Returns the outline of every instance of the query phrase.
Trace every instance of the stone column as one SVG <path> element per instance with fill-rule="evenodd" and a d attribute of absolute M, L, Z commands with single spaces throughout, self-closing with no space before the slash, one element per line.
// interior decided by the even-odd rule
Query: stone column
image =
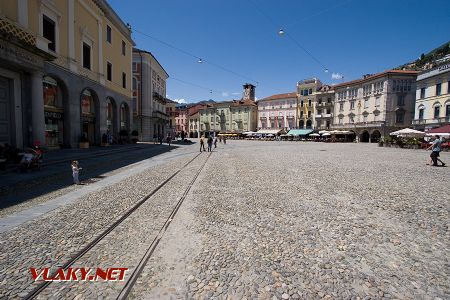
<path fill-rule="evenodd" d="M 33 144 L 39 141 L 41 145 L 45 145 L 45 123 L 44 110 L 43 87 L 43 74 L 41 71 L 37 71 L 31 74 L 31 83 L 32 87 L 31 94 L 32 121 L 32 130 Z"/>

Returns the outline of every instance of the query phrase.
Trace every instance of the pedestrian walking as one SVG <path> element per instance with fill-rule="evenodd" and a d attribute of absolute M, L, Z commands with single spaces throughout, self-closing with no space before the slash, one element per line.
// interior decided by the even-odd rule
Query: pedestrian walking
<path fill-rule="evenodd" d="M 79 167 L 79 165 L 78 161 L 72 161 L 71 167 L 72 169 L 73 180 L 74 184 L 80 185 L 79 176 L 79 170 L 80 170 L 83 168 Z"/>
<path fill-rule="evenodd" d="M 205 145 L 204 136 L 202 135 L 200 138 L 200 152 L 202 152 L 202 147 L 204 152 L 205 150 L 206 152 Z"/>
<path fill-rule="evenodd" d="M 223 139 L 223 143 L 226 144 L 226 137 L 224 135 Z"/>
<path fill-rule="evenodd" d="M 438 161 L 441 162 L 442 166 L 444 166 L 446 165 L 443 161 L 439 159 L 439 154 L 441 150 L 441 148 L 442 140 L 437 136 L 435 136 L 435 140 L 433 141 L 431 146 L 426 149 L 429 150 L 431 149 L 432 151 L 430 155 L 430 159 L 431 159 L 429 164 L 433 166 L 438 166 Z"/>
<path fill-rule="evenodd" d="M 209 136 L 207 141 L 208 145 L 208 152 L 211 152 L 212 150 L 213 138 L 210 136 Z"/>
<path fill-rule="evenodd" d="M 154 132 L 153 139 L 154 144 L 158 143 L 157 142 L 157 134 L 155 133 Z"/>
<path fill-rule="evenodd" d="M 217 137 L 214 137 L 213 144 L 214 142 L 214 148 L 217 148 Z"/>
<path fill-rule="evenodd" d="M 161 144 L 162 146 L 163 141 L 163 137 L 162 134 L 159 134 L 158 138 L 160 146 Z"/>
<path fill-rule="evenodd" d="M 168 132 L 166 140 L 169 146 L 171 145 L 171 134 L 169 133 Z"/>

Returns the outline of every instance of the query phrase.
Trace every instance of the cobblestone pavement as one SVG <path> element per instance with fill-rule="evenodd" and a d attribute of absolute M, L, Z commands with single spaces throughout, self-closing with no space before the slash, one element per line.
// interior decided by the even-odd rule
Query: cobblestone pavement
<path fill-rule="evenodd" d="M 208 164 L 153 257 L 149 262 L 134 288 L 131 298 L 138 299 L 418 299 L 450 299 L 449 230 L 449 168 L 436 168 L 425 166 L 429 151 L 383 148 L 365 144 L 271 143 L 230 141 Z M 442 153 L 443 161 L 449 161 L 450 153 Z"/>
<path fill-rule="evenodd" d="M 225 145 L 220 144 L 207 163 L 130 294 L 131 299 L 421 299 L 450 299 L 450 265 L 448 256 L 450 245 L 450 201 L 448 197 L 450 169 L 425 166 L 429 151 L 383 148 L 366 144 L 339 144 L 239 141 L 230 141 Z M 156 186 L 195 155 L 192 154 L 154 169 L 150 169 L 81 199 L 75 204 L 62 208 L 0 236 L 0 298 L 21 298 L 32 288 L 28 267 L 54 266 L 64 261 L 113 221 L 128 207 Z M 207 158 L 204 154 L 176 176 L 173 183 L 163 188 L 147 203 L 77 262 L 76 266 L 95 267 L 113 266 L 134 268 L 200 165 Z M 114 299 L 125 283 L 85 282 L 53 283 L 39 298 Z M 442 153 L 441 158 L 450 163 L 450 153 Z"/>

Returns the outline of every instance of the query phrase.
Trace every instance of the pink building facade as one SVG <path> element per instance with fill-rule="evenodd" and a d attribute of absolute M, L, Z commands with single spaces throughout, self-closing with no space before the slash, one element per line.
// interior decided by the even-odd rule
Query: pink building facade
<path fill-rule="evenodd" d="M 297 120 L 296 112 L 297 110 L 297 94 L 293 91 L 292 93 L 278 94 L 262 99 L 258 101 L 258 130 L 269 129 L 289 130 L 296 128 Z"/>
<path fill-rule="evenodd" d="M 176 136 L 180 136 L 182 131 L 184 131 L 184 132 L 187 137 L 188 129 L 188 120 L 187 122 L 188 107 L 186 106 L 177 106 L 176 110 L 178 113 L 176 117 L 175 118 L 175 126 Z"/>

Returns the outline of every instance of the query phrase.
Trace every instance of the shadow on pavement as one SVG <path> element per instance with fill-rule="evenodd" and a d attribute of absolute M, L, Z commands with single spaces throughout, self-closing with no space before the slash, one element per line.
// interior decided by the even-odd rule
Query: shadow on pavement
<path fill-rule="evenodd" d="M 124 147 L 122 152 L 119 150 L 109 154 L 103 154 L 98 151 L 94 152 L 92 156 L 86 158 L 86 153 L 69 153 L 64 157 L 60 155 L 60 160 L 43 167 L 40 171 L 34 170 L 27 173 L 10 172 L 6 174 L 0 175 L 0 210 L 26 201 L 39 196 L 73 185 L 72 173 L 70 163 L 71 160 L 78 160 L 82 169 L 80 173 L 80 179 L 87 184 L 93 183 L 104 178 L 103 174 L 161 154 L 169 152 L 180 147 L 172 144 L 170 147 L 166 144 L 160 145 L 146 144 L 142 144 L 142 147 L 134 148 Z"/>

